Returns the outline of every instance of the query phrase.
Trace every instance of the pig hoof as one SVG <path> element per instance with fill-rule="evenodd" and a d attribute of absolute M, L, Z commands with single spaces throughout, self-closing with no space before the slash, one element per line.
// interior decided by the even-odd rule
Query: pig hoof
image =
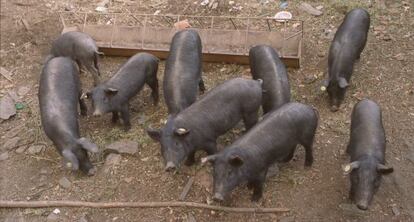
<path fill-rule="evenodd" d="M 193 159 L 191 160 L 187 159 L 185 163 L 186 166 L 192 166 L 195 162 L 195 160 Z"/>
<path fill-rule="evenodd" d="M 334 105 L 335 106 L 331 106 L 330 110 L 333 112 L 337 112 L 339 109 L 339 107 Z"/>
<path fill-rule="evenodd" d="M 97 170 L 97 168 L 96 167 L 92 167 L 92 168 L 88 170 L 87 175 L 90 176 L 94 176 L 96 174 Z"/>
<path fill-rule="evenodd" d="M 124 126 L 124 131 L 128 132 L 131 128 L 131 125 L 128 125 Z"/>

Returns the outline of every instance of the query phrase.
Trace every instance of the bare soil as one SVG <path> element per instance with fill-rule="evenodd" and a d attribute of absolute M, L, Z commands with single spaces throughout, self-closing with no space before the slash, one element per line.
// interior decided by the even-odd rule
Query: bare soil
<path fill-rule="evenodd" d="M 315 17 L 297 9 L 300 2 L 291 0 L 288 9 L 296 19 L 305 20 L 303 61 L 301 69 L 288 69 L 294 100 L 312 105 L 319 110 L 320 122 L 314 147 L 315 163 L 311 169 L 305 170 L 303 166 L 304 152 L 300 147 L 292 162 L 281 165 L 279 173 L 266 181 L 264 196 L 258 203 L 250 202 L 250 191 L 241 186 L 232 195 L 228 206 L 247 207 L 284 207 L 292 209 L 288 214 L 239 214 L 197 209 L 169 208 L 143 209 L 113 209 L 61 208 L 57 221 L 78 221 L 82 218 L 88 221 L 190 221 L 191 215 L 199 221 L 414 221 L 414 110 L 414 21 L 412 1 L 356 1 L 323 0 L 309 2 L 314 6 L 323 5 L 323 16 Z M 108 168 L 104 166 L 105 159 L 104 152 L 91 156 L 98 169 L 97 175 L 91 177 L 63 170 L 60 157 L 48 138 L 44 134 L 40 124 L 37 94 L 39 77 L 44 59 L 52 42 L 59 34 L 62 28 L 57 12 L 63 10 L 94 11 L 98 1 L 1 0 L 0 25 L 0 66 L 13 73 L 11 82 L 0 75 L 0 98 L 24 86 L 30 89 L 28 93 L 18 98 L 24 105 L 23 109 L 17 111 L 17 115 L 0 123 L 0 153 L 8 152 L 9 158 L 0 162 L 0 200 L 67 200 L 102 201 L 168 201 L 177 200 L 190 177 L 196 178 L 185 201 L 205 203 L 211 198 L 211 167 L 198 164 L 191 167 L 184 167 L 177 175 L 163 172 L 159 145 L 151 140 L 145 133 L 145 128 L 161 126 L 166 117 L 166 108 L 163 100 L 157 108 L 152 105 L 149 88 L 145 88 L 131 103 L 132 129 L 126 134 L 119 125 L 111 125 L 109 116 L 79 118 L 82 135 L 89 138 L 102 148 L 122 138 L 139 142 L 139 152 L 135 155 L 122 155 L 119 164 Z M 362 98 L 371 98 L 381 104 L 387 137 L 387 161 L 396 171 L 385 178 L 368 211 L 363 212 L 350 208 L 348 197 L 349 179 L 342 173 L 341 165 L 349 161 L 344 151 L 349 138 L 350 116 L 353 105 Z M 357 6 L 365 7 L 372 16 L 368 43 L 355 70 L 352 82 L 341 110 L 335 113 L 329 112 L 326 95 L 319 93 L 319 84 L 326 69 L 327 51 L 335 30 L 342 20 L 345 12 Z M 213 11 L 196 0 L 157 0 L 151 1 L 113 0 L 109 7 L 109 12 L 153 13 L 158 10 L 163 14 L 263 16 L 273 16 L 279 9 L 279 1 L 271 0 L 263 5 L 258 1 L 236 0 L 233 6 L 224 1 Z M 250 79 L 250 67 L 231 64 L 207 64 L 203 65 L 203 74 L 208 90 L 227 79 L 243 76 Z M 4 209 L 0 210 L 0 221 L 45 221 L 54 208 L 28 209 Z M 127 58 L 102 57 L 100 65 L 104 79 L 110 78 Z M 223 147 L 239 136 L 243 126 L 241 125 L 218 140 Z M 84 90 L 92 87 L 92 78 L 88 72 L 81 75 Z M 47 148 L 38 153 L 23 150 L 34 145 L 42 145 Z M 4 145 L 15 137 L 19 137 L 18 143 L 9 150 Z M 58 182 L 64 176 L 72 183 L 68 188 L 63 188 Z M 162 79 L 165 62 L 161 62 L 158 75 Z M 234 5 L 243 6 L 241 10 L 230 10 Z M 25 29 L 22 19 L 29 25 L 29 30 Z"/>

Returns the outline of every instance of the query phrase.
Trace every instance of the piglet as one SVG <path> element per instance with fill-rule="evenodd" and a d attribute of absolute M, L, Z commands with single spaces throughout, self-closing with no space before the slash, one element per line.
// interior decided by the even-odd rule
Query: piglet
<path fill-rule="evenodd" d="M 298 144 L 304 145 L 305 151 L 305 166 L 310 167 L 313 162 L 313 143 L 318 121 L 318 114 L 313 108 L 307 105 L 292 102 L 286 104 L 281 107 L 266 114 L 261 121 L 257 124 L 244 135 L 239 138 L 232 144 L 224 149 L 219 153 L 202 158 L 202 163 L 209 162 L 213 163 L 214 171 L 213 175 L 214 183 L 214 199 L 218 201 L 223 201 L 229 196 L 230 192 L 240 184 L 247 183 L 248 188 L 253 190 L 252 201 L 258 201 L 262 196 L 264 184 L 268 168 L 273 164 L 279 162 L 288 162 L 293 158 L 295 150 Z"/>
<path fill-rule="evenodd" d="M 102 55 L 104 53 L 99 52 L 95 42 L 88 34 L 81 32 L 74 31 L 70 31 L 65 33 L 60 36 L 52 43 L 52 47 L 50 53 L 47 58 L 46 61 L 54 57 L 62 56 L 72 58 L 78 65 L 80 70 L 83 65 L 90 72 L 93 74 L 95 87 L 99 83 L 100 69 L 99 71 L 98 61 L 99 55 Z"/>
<path fill-rule="evenodd" d="M 252 75 L 254 79 L 263 79 L 263 93 L 262 106 L 264 114 L 272 110 L 277 109 L 286 103 L 290 102 L 291 93 L 290 92 L 290 87 L 286 69 L 284 63 L 280 59 L 278 54 L 272 47 L 265 45 L 258 45 L 251 48 L 249 52 L 249 61 Z"/>
<path fill-rule="evenodd" d="M 159 59 L 148 53 L 138 53 L 129 59 L 117 72 L 113 77 L 105 82 L 100 84 L 82 96 L 82 99 L 88 98 L 92 100 L 93 114 L 95 117 L 112 111 L 112 122 L 116 123 L 119 118 L 118 114 L 119 112 L 123 121 L 125 130 L 128 131 L 131 127 L 129 111 L 129 100 L 136 95 L 143 87 L 145 83 L 152 89 L 151 95 L 153 99 L 154 105 L 157 105 L 159 98 L 157 73 L 158 67 Z"/>
<path fill-rule="evenodd" d="M 214 88 L 193 104 L 170 119 L 162 130 L 149 129 L 147 132 L 151 138 L 161 143 L 161 152 L 166 163 L 165 171 L 170 171 L 178 169 L 183 160 L 187 158 L 186 165 L 192 165 L 194 162 L 194 155 L 197 150 L 203 149 L 209 154 L 213 154 L 217 151 L 216 144 L 217 138 L 232 129 L 242 118 L 245 124 L 246 129 L 250 129 L 258 120 L 258 109 L 260 108 L 262 95 L 262 80 L 253 80 L 238 78 L 234 79 L 228 80 Z"/>
<path fill-rule="evenodd" d="M 357 103 L 354 107 L 351 119 L 351 127 L 350 140 L 347 148 L 347 152 L 351 158 L 351 163 L 345 165 L 344 169 L 346 173 L 350 173 L 351 186 L 350 193 L 350 199 L 354 201 L 359 209 L 363 210 L 367 209 L 375 193 L 380 185 L 382 175 L 393 172 L 393 168 L 385 165 L 385 157 L 386 139 L 382 121 L 381 109 L 376 103 L 371 100 L 366 99 Z"/>
<path fill-rule="evenodd" d="M 86 115 L 86 106 L 80 99 L 81 91 L 77 67 L 70 58 L 64 57 L 57 57 L 49 60 L 44 67 L 40 79 L 38 96 L 40 109 L 41 121 L 44 130 L 47 136 L 51 139 L 58 151 L 63 157 L 66 163 L 65 165 L 73 170 L 79 169 L 89 175 L 95 175 L 96 169 L 91 163 L 88 157 L 87 151 L 94 152 L 98 152 L 98 147 L 87 139 L 83 137 L 80 137 L 78 121 L 78 103 L 80 103 L 81 114 Z"/>
<path fill-rule="evenodd" d="M 368 32 L 370 24 L 370 17 L 367 11 L 361 8 L 356 8 L 349 12 L 335 34 L 335 36 L 329 50 L 328 61 L 328 78 L 322 82 L 321 91 L 327 91 L 330 101 L 331 111 L 337 111 L 339 108 L 345 96 L 346 89 L 349 85 L 355 61 L 360 58 L 360 56 L 366 44 Z"/>

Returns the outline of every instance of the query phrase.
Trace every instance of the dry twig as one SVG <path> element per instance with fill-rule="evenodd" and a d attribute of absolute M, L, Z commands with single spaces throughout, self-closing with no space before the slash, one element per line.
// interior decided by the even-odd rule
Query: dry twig
<path fill-rule="evenodd" d="M 287 212 L 290 210 L 287 208 L 240 208 L 217 206 L 199 203 L 191 202 L 181 202 L 177 201 L 165 202 L 94 202 L 72 201 L 0 201 L 0 208 L 36 208 L 59 207 L 76 207 L 99 208 L 153 208 L 174 207 L 178 207 L 199 208 L 212 210 L 229 212 L 246 213 L 274 213 Z"/>

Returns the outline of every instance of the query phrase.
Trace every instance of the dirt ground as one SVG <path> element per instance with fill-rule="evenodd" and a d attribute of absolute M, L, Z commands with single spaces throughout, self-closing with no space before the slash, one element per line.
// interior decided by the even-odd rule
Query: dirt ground
<path fill-rule="evenodd" d="M 280 172 L 266 181 L 264 196 L 258 203 L 250 202 L 250 192 L 243 186 L 232 193 L 228 206 L 241 207 L 288 207 L 291 212 L 276 214 L 244 214 L 185 208 L 119 209 L 59 208 L 60 212 L 54 220 L 61 221 L 189 221 L 193 218 L 198 221 L 414 221 L 414 109 L 414 21 L 412 1 L 357 1 L 321 0 L 308 2 L 315 6 L 323 5 L 323 16 L 316 17 L 299 10 L 300 1 L 289 1 L 288 9 L 295 18 L 305 20 L 303 64 L 301 68 L 288 70 L 294 100 L 315 106 L 320 114 L 320 122 L 314 146 L 315 161 L 312 169 L 304 170 L 304 150 L 299 148 L 293 161 L 280 166 Z M 52 42 L 59 34 L 62 28 L 56 12 L 66 10 L 93 11 L 99 1 L 75 0 L 71 1 L 27 0 L 1 0 L 1 29 L 0 66 L 12 73 L 12 82 L 0 76 L 0 97 L 29 88 L 28 93 L 15 98 L 25 106 L 11 119 L 0 122 L 0 154 L 7 152 L 9 157 L 0 161 L 0 200 L 76 200 L 104 202 L 109 201 L 168 201 L 177 200 L 189 178 L 194 176 L 194 182 L 185 201 L 205 203 L 211 199 L 211 167 L 198 165 L 185 167 L 177 174 L 163 172 L 159 146 L 146 135 L 145 128 L 161 126 L 166 117 L 166 108 L 163 99 L 158 107 L 154 107 L 150 98 L 150 91 L 147 87 L 131 102 L 132 128 L 127 134 L 121 128 L 110 124 L 110 116 L 79 118 L 82 135 L 89 138 L 102 148 L 116 141 L 125 139 L 139 142 L 139 152 L 133 155 L 122 155 L 120 160 L 114 167 L 106 166 L 104 152 L 91 156 L 92 160 L 98 169 L 97 175 L 90 177 L 64 170 L 58 153 L 43 132 L 40 123 L 37 94 L 39 77 L 44 59 Z M 395 168 L 394 173 L 385 178 L 368 211 L 363 212 L 352 208 L 348 199 L 349 179 L 342 173 L 341 165 L 349 161 L 344 151 L 349 138 L 350 116 L 353 105 L 362 98 L 371 98 L 382 106 L 384 124 L 387 136 L 386 161 Z M 356 68 L 342 109 L 335 113 L 329 111 L 326 97 L 317 90 L 326 66 L 327 52 L 336 27 L 340 24 L 345 12 L 358 5 L 365 8 L 371 13 L 371 24 L 368 43 Z M 127 0 L 113 0 L 109 6 L 109 12 L 153 13 L 160 9 L 160 14 L 263 16 L 273 16 L 279 9 L 279 1 L 234 0 L 234 5 L 224 4 L 213 10 L 201 5 L 199 0 L 159 0 L 149 1 Z M 210 64 L 204 63 L 203 74 L 208 90 L 227 79 L 239 76 L 250 77 L 249 67 L 230 64 Z M 45 221 L 55 208 L 25 209 L 4 209 L 0 210 L 0 221 Z M 100 65 L 104 79 L 109 78 L 127 58 L 102 57 Z M 241 125 L 218 140 L 224 147 L 240 135 Z M 87 73 L 80 76 L 86 90 L 92 86 L 91 75 Z M 59 181 L 64 177 L 71 182 L 65 189 Z M 165 64 L 161 61 L 158 75 L 161 80 Z M 38 153 L 32 149 L 34 145 L 46 147 Z M 229 10 L 234 6 L 242 6 L 241 10 Z M 25 29 L 22 19 L 26 20 L 29 30 Z"/>

